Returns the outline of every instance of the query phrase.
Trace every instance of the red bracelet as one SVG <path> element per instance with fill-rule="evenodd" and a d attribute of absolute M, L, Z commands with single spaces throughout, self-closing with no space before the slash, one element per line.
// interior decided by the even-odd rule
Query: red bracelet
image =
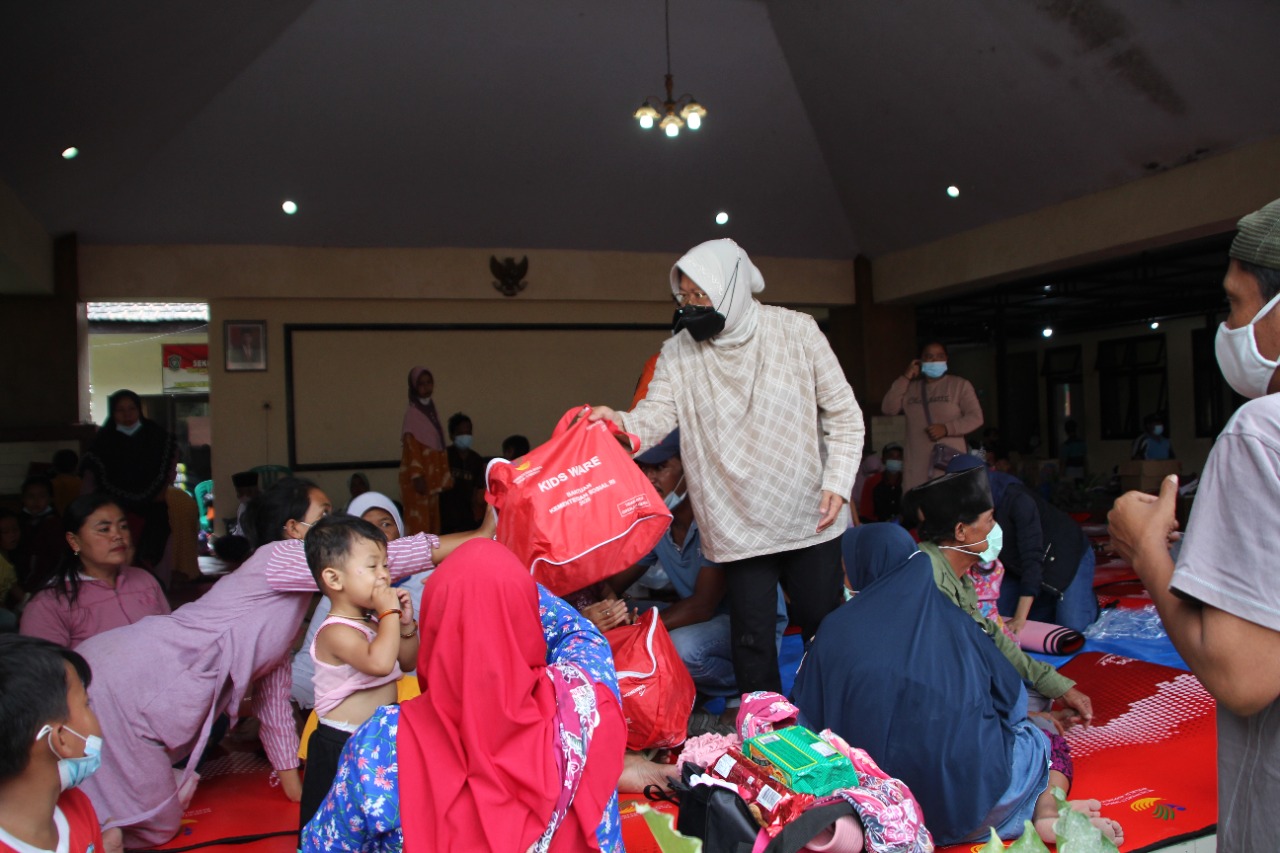
<path fill-rule="evenodd" d="M 402 610 L 398 608 L 393 609 L 389 609 L 379 614 L 378 618 L 380 622 L 384 619 L 391 614 L 396 614 L 397 616 L 402 614 Z"/>

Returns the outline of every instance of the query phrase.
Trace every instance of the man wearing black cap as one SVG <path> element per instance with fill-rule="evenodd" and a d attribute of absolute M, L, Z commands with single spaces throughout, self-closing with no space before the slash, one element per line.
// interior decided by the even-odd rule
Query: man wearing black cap
<path fill-rule="evenodd" d="M 1280 325 L 1280 203 L 1279 199 L 1240 220 L 1223 283 L 1230 313 L 1217 332 L 1216 357 L 1225 379 L 1239 394 L 1252 399 L 1235 413 L 1216 441 L 1207 460 L 1176 567 L 1166 544 L 1177 527 L 1175 510 L 1178 482 L 1175 474 L 1164 480 L 1158 497 L 1133 491 L 1119 498 L 1109 516 L 1113 541 L 1131 563 L 1152 597 L 1176 650 L 1217 701 L 1218 747 L 1218 849 L 1231 852 L 1269 849 L 1280 835 L 1280 774 L 1276 766 L 1280 756 L 1280 582 L 1275 571 L 1277 544 L 1280 540 Z"/>
<path fill-rule="evenodd" d="M 735 707 L 738 692 L 734 673 L 729 615 L 725 600 L 727 587 L 723 567 L 703 556 L 698 525 L 685 487 L 683 465 L 680 455 L 680 432 L 678 428 L 657 445 L 634 457 L 672 513 L 672 523 L 652 552 L 630 569 L 610 579 L 610 585 L 620 592 L 636 582 L 645 571 L 659 564 L 680 598 L 662 610 L 660 615 L 682 660 L 687 666 L 699 692 L 709 697 L 727 697 Z M 777 588 L 777 638 L 779 642 L 787 624 L 787 612 L 782 590 Z"/>
<path fill-rule="evenodd" d="M 904 516 L 919 520 L 920 550 L 929 556 L 933 566 L 935 583 L 941 591 L 980 625 L 1023 679 L 1045 698 L 1059 700 L 1075 714 L 1065 713 L 1059 718 L 1088 724 L 1092 719 L 1091 699 L 1075 687 L 1075 683 L 1047 664 L 1031 658 L 1004 634 L 999 625 L 980 613 L 975 587 L 967 569 L 978 562 L 990 562 L 998 557 L 1003 533 L 994 517 L 994 509 L 986 469 L 980 466 L 933 479 L 909 491 L 903 498 Z"/>

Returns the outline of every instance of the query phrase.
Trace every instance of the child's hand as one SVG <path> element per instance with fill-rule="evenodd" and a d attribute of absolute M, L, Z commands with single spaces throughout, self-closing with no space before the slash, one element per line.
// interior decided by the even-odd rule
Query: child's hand
<path fill-rule="evenodd" d="M 297 768 L 281 770 L 276 771 L 282 792 L 285 794 L 286 798 L 292 802 L 300 802 L 302 793 L 302 784 L 300 775 Z"/>
<path fill-rule="evenodd" d="M 407 626 L 411 624 L 414 620 L 414 611 L 412 598 L 409 592 L 403 588 L 392 588 L 396 594 L 401 612 L 400 620 L 402 625 Z"/>
<path fill-rule="evenodd" d="M 385 586 L 380 583 L 374 586 L 373 597 L 373 602 L 376 612 L 380 614 L 390 610 L 402 609 L 398 595 L 399 590 L 388 585 Z"/>

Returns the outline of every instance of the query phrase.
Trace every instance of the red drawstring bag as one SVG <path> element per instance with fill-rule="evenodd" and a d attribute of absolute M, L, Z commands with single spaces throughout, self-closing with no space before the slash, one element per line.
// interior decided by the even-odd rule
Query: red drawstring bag
<path fill-rule="evenodd" d="M 647 611 L 633 624 L 613 629 L 606 634 L 613 654 L 627 727 L 627 748 L 633 750 L 676 747 L 686 741 L 688 721 L 696 698 L 695 685 L 655 607 Z"/>
<path fill-rule="evenodd" d="M 560 597 L 587 587 L 629 567 L 651 550 L 671 523 L 671 514 L 652 485 L 614 435 L 626 436 L 633 450 L 638 448 L 638 440 L 606 419 L 588 423 L 589 406 L 566 412 L 549 441 L 514 461 L 494 460 L 488 467 L 486 500 L 498 510 L 497 541 L 509 548 L 530 570 L 535 579 Z M 583 417 L 571 425 L 572 418 L 581 413 Z"/>

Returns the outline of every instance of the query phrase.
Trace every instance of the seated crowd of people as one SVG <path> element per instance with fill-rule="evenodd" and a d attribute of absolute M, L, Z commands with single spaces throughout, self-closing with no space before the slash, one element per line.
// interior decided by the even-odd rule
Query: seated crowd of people
<path fill-rule="evenodd" d="M 305 850 L 396 849 L 416 841 L 449 848 L 524 849 L 522 839 L 587 834 L 605 851 L 621 847 L 617 794 L 667 782 L 672 768 L 625 749 L 628 734 L 606 633 L 654 608 L 699 693 L 688 733 L 732 731 L 739 701 L 724 567 L 704 557 L 676 431 L 634 458 L 673 518 L 650 555 L 600 582 L 559 599 L 537 584 L 511 552 L 493 542 L 494 514 L 468 533 L 407 535 L 398 501 L 364 486 L 342 514 L 316 485 L 290 476 L 261 491 L 250 477 L 236 475 L 247 558 L 203 596 L 172 613 L 159 580 L 136 562 L 138 544 L 122 502 L 101 489 L 75 497 L 56 510 L 51 480 L 36 477 L 23 484 L 23 512 L 0 514 L 0 576 L 33 591 L 22 612 L 21 637 L 2 638 L 0 668 L 6 695 L 25 689 L 43 696 L 39 720 L 0 703 L 5 719 L 48 735 L 48 746 L 4 757 L 0 791 L 53 772 L 80 786 L 58 798 L 59 813 L 93 838 L 92 814 L 111 815 L 106 849 L 160 844 L 172 838 L 199 779 L 198 766 L 233 719 L 251 716 L 286 797 L 301 801 L 300 842 Z M 1029 615 L 1046 616 L 1034 595 L 988 595 L 984 612 L 976 593 L 999 550 L 1002 507 L 1022 487 L 971 457 L 957 457 L 952 472 L 899 496 L 903 514 L 918 520 L 919 546 L 898 523 L 850 527 L 843 537 L 847 584 L 859 593 L 825 620 L 795 689 L 802 721 L 862 745 L 913 788 L 939 841 L 979 838 L 989 825 L 1012 838 L 1028 817 L 1051 840 L 1052 787 L 1070 788 L 1070 756 L 1060 731 L 1091 718 L 1090 700 L 1050 667 L 1024 655 L 1007 633 Z M 963 744 L 963 754 L 922 717 L 910 742 L 890 738 L 888 722 L 921 713 L 988 680 L 1001 686 L 956 713 L 972 715 L 977 736 Z M 855 654 L 854 631 L 882 633 L 894 656 Z M 777 647 L 788 626 L 787 596 L 775 586 Z M 984 767 L 981 784 L 952 778 L 960 765 Z M 1085 800 L 1083 807 L 1117 841 L 1122 831 Z M 0 843 L 16 836 L 0 811 Z M 479 819 L 497 808 L 512 814 L 500 822 Z M 300 735 L 295 709 L 312 715 Z M 20 676 L 18 658 L 41 665 Z M 300 645 L 295 634 L 311 611 Z"/>

